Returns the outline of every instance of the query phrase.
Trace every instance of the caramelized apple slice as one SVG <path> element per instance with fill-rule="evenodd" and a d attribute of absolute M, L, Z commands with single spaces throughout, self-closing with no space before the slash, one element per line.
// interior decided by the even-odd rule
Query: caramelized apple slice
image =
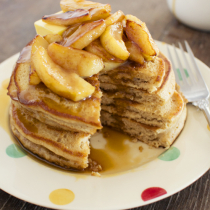
<path fill-rule="evenodd" d="M 132 21 L 133 21 L 140 25 L 140 24 L 144 23 L 142 21 L 135 16 L 131 15 L 126 15 L 125 17 L 125 21 L 129 20 Z"/>
<path fill-rule="evenodd" d="M 124 18 L 125 17 L 124 13 L 120 10 L 116 12 L 107 18 L 105 20 L 106 25 L 108 26 L 118 22 L 121 22 Z"/>
<path fill-rule="evenodd" d="M 70 46 L 77 49 L 82 49 L 87 46 L 93 41 L 99 37 L 105 31 L 106 27 L 105 21 L 103 20 L 97 20 L 99 21 L 89 22 L 91 23 L 86 23 L 80 26 L 70 37 L 66 38 L 62 44 L 64 46 L 68 47 Z"/>
<path fill-rule="evenodd" d="M 74 72 L 78 74 L 83 77 L 88 77 L 98 73 L 98 72 L 104 68 L 104 65 L 102 59 L 97 56 L 83 50 L 80 50 L 69 47 L 65 47 L 55 43 L 53 43 L 49 45 L 48 49 L 48 53 L 54 62 L 69 72 Z"/>
<path fill-rule="evenodd" d="M 91 19 L 91 15 L 89 11 L 82 9 L 77 9 L 77 10 L 65 12 L 65 13 L 54 14 L 50 15 L 44 15 L 46 16 L 42 17 L 42 21 L 43 21 L 49 24 L 59 25 L 64 26 L 68 26 L 74 24 L 79 23 L 90 20 Z"/>
<path fill-rule="evenodd" d="M 97 20 L 104 19 L 110 16 L 111 8 L 112 7 L 108 4 L 105 5 L 100 7 L 98 7 L 89 9 L 89 11 L 91 15 L 91 21 L 95 21 Z"/>
<path fill-rule="evenodd" d="M 131 15 L 127 15 L 129 16 L 126 16 L 126 34 L 129 39 L 137 44 L 140 48 L 143 53 L 150 56 L 155 56 L 159 54 L 159 50 L 157 46 L 151 36 L 148 29 L 147 30 L 146 24 L 141 21 L 137 18 Z"/>
<path fill-rule="evenodd" d="M 35 53 L 40 46 L 41 46 L 46 49 L 47 49 L 47 48 L 49 44 L 42 36 L 38 35 L 33 39 L 33 41 L 31 49 L 31 56 Z M 41 81 L 32 63 L 31 64 L 31 69 L 29 75 L 29 84 L 32 85 L 36 85 L 40 83 Z"/>
<path fill-rule="evenodd" d="M 98 7 L 105 6 L 104 4 L 94 2 L 90 1 L 80 0 L 61 0 L 60 2 L 60 6 L 62 10 L 62 11 L 66 12 L 67 11 L 73 11 L 77 9 L 82 9 L 89 10 L 89 9 Z"/>
<path fill-rule="evenodd" d="M 84 49 L 102 58 L 104 62 L 103 61 L 104 65 L 103 71 L 108 71 L 116 68 L 124 64 L 124 61 L 114 56 L 109 53 L 103 48 L 99 39 L 98 39 L 94 41 Z"/>
<path fill-rule="evenodd" d="M 74 101 L 78 101 L 85 98 L 89 96 L 94 92 L 95 88 L 90 84 L 80 77 L 75 73 L 70 73 L 59 66 L 53 62 L 49 55 L 48 56 L 47 50 L 42 47 L 39 47 L 39 48 L 36 52 L 32 57 L 32 62 L 40 78 L 45 85 L 54 92 L 59 95 L 72 100 Z"/>
<path fill-rule="evenodd" d="M 107 71 L 112 70 L 124 64 L 126 62 L 121 63 L 109 62 L 104 62 L 104 66 L 105 66 L 102 71 Z"/>
<path fill-rule="evenodd" d="M 102 46 L 111 54 L 118 58 L 124 60 L 128 59 L 129 55 L 129 53 L 126 48 L 124 41 L 122 39 L 123 32 L 123 28 L 122 23 L 115 23 L 115 24 L 108 26 L 105 31 L 101 36 L 100 38 Z"/>
<path fill-rule="evenodd" d="M 41 81 L 32 63 L 31 63 L 29 75 L 29 84 L 32 85 L 36 85 L 40 83 Z"/>
<path fill-rule="evenodd" d="M 44 47 L 46 50 L 49 44 L 41 35 L 36 35 L 36 36 L 33 40 L 31 50 L 31 56 L 35 53 L 40 46 Z"/>
<path fill-rule="evenodd" d="M 98 56 L 104 60 L 102 61 L 106 61 L 109 62 L 107 61 L 119 63 L 125 62 L 124 61 L 112 55 L 103 48 L 99 39 L 96 39 L 96 40 L 90 43 L 90 45 L 89 45 L 84 49 L 87 51 Z"/>
<path fill-rule="evenodd" d="M 63 39 L 61 35 L 57 34 L 49 34 L 45 36 L 44 35 L 44 39 L 50 44 L 54 42 L 61 42 Z"/>
<path fill-rule="evenodd" d="M 36 71 L 33 66 L 32 64 L 31 66 L 29 76 L 29 84 L 32 85 L 36 85 L 40 83 L 41 81 Z"/>
<path fill-rule="evenodd" d="M 137 44 L 131 41 L 126 41 L 128 42 L 125 42 L 126 47 L 130 54 L 129 59 L 139 63 L 143 65 L 144 63 L 144 56 L 142 54 L 141 50 Z"/>
<path fill-rule="evenodd" d="M 64 39 L 65 38 L 66 38 L 73 34 L 79 27 L 81 24 L 82 23 L 79 23 L 72 25 L 67 28 L 63 33 L 62 35 Z"/>

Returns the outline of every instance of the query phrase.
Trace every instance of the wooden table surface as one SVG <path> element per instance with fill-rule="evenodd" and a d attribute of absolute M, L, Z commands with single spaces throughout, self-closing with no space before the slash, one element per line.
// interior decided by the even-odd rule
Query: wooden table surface
<path fill-rule="evenodd" d="M 210 67 L 210 57 L 209 53 L 210 45 L 210 33 L 194 30 L 178 22 L 170 12 L 167 7 L 166 0 L 146 0 L 148 1 L 132 0 L 128 1 L 124 0 L 100 0 L 97 2 L 106 3 L 110 3 L 112 7 L 112 11 L 122 10 L 126 14 L 132 14 L 138 17 L 146 23 L 154 39 L 169 43 L 175 43 L 179 40 L 187 40 L 192 48 L 194 55 Z M 59 4 L 59 0 L 38 0 L 34 1 L 30 0 L 0 0 L 0 62 L 1 62 L 18 52 L 35 36 L 35 31 L 33 23 L 44 15 L 54 13 L 60 10 Z M 210 210 L 210 172 L 208 171 L 199 179 L 194 183 L 182 191 L 177 193 L 172 196 L 158 202 L 146 206 L 135 208 L 137 210 L 206 210 Z M 26 209 L 47 210 L 47 208 L 37 206 L 16 198 L 0 190 L 0 210 L 24 210 Z"/>

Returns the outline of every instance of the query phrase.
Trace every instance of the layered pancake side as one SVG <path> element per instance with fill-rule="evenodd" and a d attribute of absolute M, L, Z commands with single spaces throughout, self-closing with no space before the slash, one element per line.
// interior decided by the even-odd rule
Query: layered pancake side
<path fill-rule="evenodd" d="M 86 168 L 88 165 L 88 156 L 90 152 L 89 146 L 89 142 L 90 134 L 81 133 L 63 130 L 61 129 L 55 129 L 55 128 L 43 123 L 24 112 L 24 110 L 17 108 L 12 102 L 10 109 L 10 122 L 11 128 L 14 134 L 21 142 L 25 147 L 31 150 L 37 154 L 41 157 L 53 162 L 61 166 L 67 167 L 67 168 L 71 167 L 79 169 Z M 47 151 L 47 154 L 44 152 Z"/>
<path fill-rule="evenodd" d="M 149 105 L 154 104 L 154 105 L 158 104 L 162 105 L 166 103 L 171 96 L 173 95 L 175 88 L 175 76 L 173 71 L 171 65 L 170 61 L 160 52 L 160 53 L 159 57 L 162 59 L 164 67 L 163 66 L 164 75 L 163 79 L 159 88 L 155 91 L 151 93 L 150 93 L 146 90 L 145 90 L 140 87 L 135 88 L 130 86 L 131 85 L 123 85 L 110 79 L 109 81 L 105 82 L 104 83 L 101 79 L 101 74 L 100 77 L 100 88 L 107 93 L 110 97 L 115 98 L 124 98 L 141 103 L 147 104 Z"/>

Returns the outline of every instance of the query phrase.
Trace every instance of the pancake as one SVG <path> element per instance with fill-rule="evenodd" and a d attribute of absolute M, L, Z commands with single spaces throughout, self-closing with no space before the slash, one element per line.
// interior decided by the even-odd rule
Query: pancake
<path fill-rule="evenodd" d="M 139 64 L 135 62 L 129 61 L 128 60 L 125 64 L 118 67 L 112 70 L 103 72 L 105 71 L 100 72 L 100 82 L 104 83 L 119 84 L 121 85 L 145 90 L 151 93 L 157 90 L 161 85 L 165 74 L 164 65 L 164 61 L 160 58 L 156 57 L 153 61 L 143 63 L 145 64 L 143 65 Z"/>
<path fill-rule="evenodd" d="M 109 97 L 114 98 L 128 99 L 139 103 L 143 103 L 146 105 L 162 105 L 166 103 L 173 94 L 175 90 L 175 76 L 169 60 L 168 60 L 161 52 L 159 56 L 164 62 L 164 70 L 165 72 L 163 80 L 160 87 L 155 92 L 149 93 L 149 92 L 145 90 L 124 85 L 120 84 L 118 84 L 113 81 L 113 83 L 105 82 L 100 81 L 100 87 L 102 91 L 106 91 L 107 94 L 109 94 Z"/>
<path fill-rule="evenodd" d="M 10 107 L 10 126 L 12 131 L 16 137 L 20 140 L 24 147 L 25 147 L 46 160 L 51 161 L 61 166 L 69 168 L 74 167 L 72 168 L 82 169 L 88 167 L 88 156 L 90 152 L 89 143 L 90 134 L 68 131 L 54 128 L 47 125 L 28 115 L 21 109 L 17 109 L 13 103 L 12 103 Z"/>
<path fill-rule="evenodd" d="M 105 91 L 103 94 L 102 103 L 102 110 L 106 111 L 112 114 L 128 118 L 147 125 L 155 126 L 161 128 L 166 128 L 170 127 L 173 123 L 180 115 L 181 114 L 185 104 L 180 94 L 176 91 L 175 91 L 172 97 L 165 104 L 161 106 L 155 105 L 149 105 L 145 106 L 145 104 L 132 101 L 132 100 L 112 98 L 107 95 Z"/>
<path fill-rule="evenodd" d="M 186 107 L 187 106 L 185 106 L 179 118 L 174 122 L 172 126 L 167 129 L 161 129 L 157 127 L 151 126 L 146 125 L 124 117 L 119 117 L 121 116 L 111 114 L 108 112 L 102 110 L 101 117 L 102 115 L 102 124 L 110 127 L 114 129 L 127 134 L 135 139 L 143 142 L 149 145 L 157 148 L 160 147 L 169 148 L 178 136 L 182 130 L 184 126 L 187 114 Z"/>

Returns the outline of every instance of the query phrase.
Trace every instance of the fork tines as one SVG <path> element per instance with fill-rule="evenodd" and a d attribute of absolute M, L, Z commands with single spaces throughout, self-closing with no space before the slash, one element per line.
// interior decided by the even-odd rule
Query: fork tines
<path fill-rule="evenodd" d="M 173 69 L 174 70 L 177 84 L 180 86 L 182 92 L 189 102 L 191 102 L 194 106 L 198 107 L 203 111 L 209 125 L 210 127 L 210 120 L 209 99 L 208 101 L 209 95 L 209 91 L 207 86 L 204 81 L 200 71 L 196 62 L 196 60 L 186 40 L 185 42 L 185 46 L 187 50 L 188 54 L 184 52 L 183 48 L 180 42 L 178 43 L 180 50 L 178 49 L 173 45 L 173 53 L 171 53 L 170 48 L 172 47 L 167 46 L 168 54 L 169 58 L 171 61 Z M 190 57 L 191 63 L 193 67 L 193 71 L 190 67 L 187 57 Z M 184 60 L 185 65 L 182 65 L 181 60 Z M 178 68 L 176 68 L 175 64 L 177 64 Z M 171 55 L 173 54 L 174 56 Z M 175 58 L 177 59 L 172 59 Z"/>
<path fill-rule="evenodd" d="M 193 53 L 187 41 L 186 40 L 184 41 L 186 49 L 190 58 L 190 60 L 193 66 L 195 71 L 193 73 L 193 69 L 191 68 L 185 52 L 183 48 L 181 43 L 179 41 L 178 43 L 181 54 L 181 56 L 183 59 L 186 69 L 184 69 L 179 55 L 178 48 L 177 49 L 173 43 L 172 47 L 173 45 L 173 50 L 175 55 L 178 67 L 178 68 L 179 69 L 175 68 L 175 62 L 172 55 L 171 56 L 171 52 L 168 46 L 167 47 L 169 58 L 172 64 L 172 66 L 174 70 L 175 75 L 177 84 L 181 86 L 192 86 L 197 84 L 198 83 L 202 84 L 206 88 L 208 89 L 204 81 L 197 64 Z"/>

